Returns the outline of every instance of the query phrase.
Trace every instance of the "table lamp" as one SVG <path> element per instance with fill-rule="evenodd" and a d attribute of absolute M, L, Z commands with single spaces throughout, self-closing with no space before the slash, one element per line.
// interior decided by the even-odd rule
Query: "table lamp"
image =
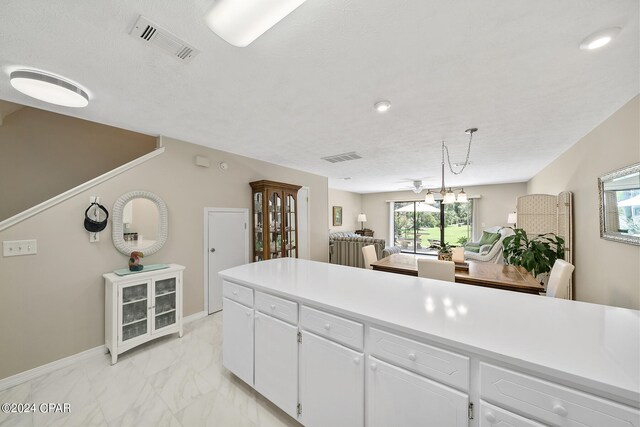
<path fill-rule="evenodd" d="M 364 230 L 364 222 L 366 222 L 367 221 L 366 214 L 360 213 L 357 218 L 357 221 L 362 223 L 362 230 Z"/>

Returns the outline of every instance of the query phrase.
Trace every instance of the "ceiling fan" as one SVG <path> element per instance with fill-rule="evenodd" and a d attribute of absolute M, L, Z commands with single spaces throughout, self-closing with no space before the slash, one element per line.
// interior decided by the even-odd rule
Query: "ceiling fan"
<path fill-rule="evenodd" d="M 423 184 L 423 180 L 419 179 L 407 179 L 400 182 L 402 182 L 410 181 L 412 183 L 408 185 L 403 187 L 404 188 L 412 190 L 415 194 L 420 194 L 424 188 L 426 188 Z"/>

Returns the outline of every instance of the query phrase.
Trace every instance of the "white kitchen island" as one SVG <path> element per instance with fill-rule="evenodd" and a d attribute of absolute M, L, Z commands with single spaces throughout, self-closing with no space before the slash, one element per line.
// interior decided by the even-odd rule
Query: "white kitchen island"
<path fill-rule="evenodd" d="M 244 265 L 220 272 L 224 280 L 223 365 L 305 426 L 403 426 L 595 426 L 599 427 L 640 426 L 640 311 L 543 297 L 290 258 L 284 258 Z"/>

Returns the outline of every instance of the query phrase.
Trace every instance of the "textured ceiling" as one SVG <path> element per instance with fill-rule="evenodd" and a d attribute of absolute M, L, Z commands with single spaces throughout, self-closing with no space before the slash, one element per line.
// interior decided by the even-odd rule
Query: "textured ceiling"
<path fill-rule="evenodd" d="M 327 176 L 331 187 L 361 192 L 385 191 L 408 188 L 414 179 L 424 179 L 429 186 L 439 186 L 440 140 L 446 139 L 454 161 L 464 160 L 466 145 L 465 128 L 478 127 L 471 153 L 472 163 L 460 177 L 447 173 L 447 186 L 526 181 L 639 92 L 639 2 L 635 0 L 492 0 L 472 1 L 309 0 L 246 48 L 235 48 L 208 30 L 202 19 L 212 0 L 121 0 L 99 1 L 67 0 L 4 0 L 0 17 L 0 98 L 148 134 L 160 134 Z M 33 67 L 62 75 L 86 87 L 92 99 L 88 108 L 78 110 L 51 106 L 28 98 L 10 88 L 7 74 L 18 67 Z M 188 65 L 127 35 L 140 14 L 164 27 L 201 51 Z M 578 44 L 589 34 L 614 25 L 624 29 L 610 45 L 597 51 L 581 51 Z M 333 165 L 320 158 L 354 150 L 364 158 Z M 385 115 L 374 112 L 373 103 L 388 98 L 393 106 Z"/>

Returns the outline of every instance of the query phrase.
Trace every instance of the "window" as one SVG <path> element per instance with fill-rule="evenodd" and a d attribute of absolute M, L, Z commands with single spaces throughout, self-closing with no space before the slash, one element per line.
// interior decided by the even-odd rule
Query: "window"
<path fill-rule="evenodd" d="M 444 241 L 453 245 L 459 246 L 470 240 L 472 232 L 473 200 L 466 203 L 442 204 L 438 200 L 433 204 L 429 204 L 419 201 L 393 202 L 394 245 L 401 247 L 403 252 L 416 253 L 436 253 L 435 249 L 429 248 L 433 243 Z"/>

